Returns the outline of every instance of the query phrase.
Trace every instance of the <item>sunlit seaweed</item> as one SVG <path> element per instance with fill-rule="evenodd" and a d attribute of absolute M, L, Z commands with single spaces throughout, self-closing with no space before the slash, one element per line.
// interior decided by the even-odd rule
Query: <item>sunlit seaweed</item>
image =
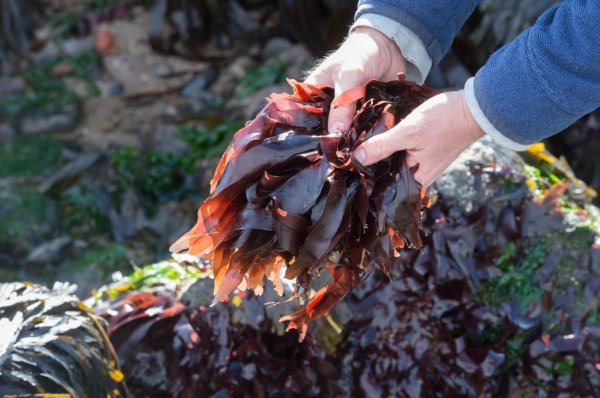
<path fill-rule="evenodd" d="M 290 81 L 295 94 L 273 94 L 257 117 L 236 133 L 232 142 L 221 159 L 211 183 L 211 194 L 198 211 L 198 224 L 171 246 L 172 252 L 189 249 L 189 253 L 212 261 L 215 280 L 215 301 L 224 301 L 235 288 L 263 290 L 263 276 L 271 280 L 282 295 L 281 275 L 296 282 L 295 297 L 307 297 L 314 278 L 325 268 L 333 280 L 317 292 L 304 308 L 281 319 L 289 322 L 289 328 L 299 328 L 304 337 L 308 320 L 325 314 L 376 267 L 389 274 L 390 260 L 399 249 L 410 246 L 420 248 L 422 244 L 420 233 L 421 209 L 428 204 L 426 192 L 413 177 L 414 170 L 406 166 L 403 152 L 397 153 L 376 165 L 364 168 L 353 160 L 351 152 L 365 140 L 390 128 L 426 99 L 434 94 L 434 90 L 401 80 L 386 83 L 373 81 L 365 86 L 346 92 L 333 103 L 333 89 Z M 358 101 L 356 114 L 350 129 L 332 134 L 325 131 L 329 107 Z"/>

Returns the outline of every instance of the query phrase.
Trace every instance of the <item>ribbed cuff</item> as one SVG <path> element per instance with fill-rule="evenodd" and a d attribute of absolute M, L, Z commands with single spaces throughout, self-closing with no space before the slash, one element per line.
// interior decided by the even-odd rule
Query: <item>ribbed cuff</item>
<path fill-rule="evenodd" d="M 486 116 L 480 106 L 475 95 L 474 84 L 474 78 L 470 77 L 465 84 L 464 93 L 467 106 L 472 115 L 475 120 L 485 133 L 501 145 L 516 151 L 523 151 L 527 149 L 529 145 L 520 144 L 508 138 L 495 127 Z"/>
<path fill-rule="evenodd" d="M 357 19 L 351 27 L 350 31 L 360 26 L 366 26 L 377 30 L 385 35 L 394 41 L 400 50 L 402 55 L 408 63 L 406 73 L 406 79 L 413 81 L 419 84 L 423 84 L 432 66 L 432 60 L 428 53 L 422 40 L 411 30 L 402 24 L 390 18 L 377 14 L 364 14 Z"/>

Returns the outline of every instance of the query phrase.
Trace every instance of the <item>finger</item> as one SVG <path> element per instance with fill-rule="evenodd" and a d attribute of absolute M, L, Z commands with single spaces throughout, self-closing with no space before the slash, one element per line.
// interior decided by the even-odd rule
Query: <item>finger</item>
<path fill-rule="evenodd" d="M 411 138 L 415 136 L 414 131 L 417 127 L 409 124 L 405 124 L 403 120 L 402 122 L 385 132 L 370 138 L 353 151 L 353 155 L 354 159 L 365 166 L 373 164 L 388 157 L 398 151 L 412 149 L 414 144 Z"/>
<path fill-rule="evenodd" d="M 354 101 L 353 103 L 330 109 L 328 124 L 330 133 L 334 134 L 347 130 L 350 126 L 356 112 L 356 104 Z M 335 97 L 337 98 L 347 90 L 364 85 L 368 80 L 365 76 L 363 71 L 359 68 L 341 70 L 334 79 Z"/>
<path fill-rule="evenodd" d="M 361 164 L 367 166 L 375 163 L 388 157 L 394 153 L 400 150 L 406 149 L 390 129 L 389 131 L 370 138 L 353 151 L 353 158 Z"/>

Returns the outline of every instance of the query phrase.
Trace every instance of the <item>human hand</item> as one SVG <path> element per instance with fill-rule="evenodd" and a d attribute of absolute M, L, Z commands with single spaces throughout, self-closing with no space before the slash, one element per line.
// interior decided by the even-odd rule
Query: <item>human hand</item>
<path fill-rule="evenodd" d="M 463 90 L 436 95 L 419 106 L 398 124 L 387 131 L 369 139 L 354 150 L 353 157 L 361 164 L 367 166 L 386 158 L 395 152 L 403 150 L 408 151 L 406 160 L 409 167 L 420 164 L 414 178 L 426 187 L 431 185 L 456 158 L 472 143 L 483 136 L 484 132 L 473 118 L 466 104 Z"/>
<path fill-rule="evenodd" d="M 368 81 L 374 79 L 383 81 L 396 80 L 399 73 L 406 73 L 406 62 L 395 42 L 377 30 L 367 27 L 359 27 L 352 31 L 341 47 L 328 57 L 307 77 L 306 82 L 311 84 L 326 85 L 335 88 L 335 96 L 337 97 L 347 90 L 365 85 Z M 347 130 L 351 124 L 356 111 L 355 102 L 347 105 L 338 107 L 330 110 L 328 125 L 329 132 L 336 133 Z"/>

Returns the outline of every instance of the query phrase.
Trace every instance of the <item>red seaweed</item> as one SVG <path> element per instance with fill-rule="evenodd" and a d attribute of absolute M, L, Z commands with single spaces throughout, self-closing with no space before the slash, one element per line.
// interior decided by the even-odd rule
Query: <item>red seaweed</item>
<path fill-rule="evenodd" d="M 574 203 L 576 193 L 543 177 L 531 181 L 507 165 L 475 162 L 469 166 L 476 192 L 470 204 L 439 189 L 436 202 L 424 211 L 423 226 L 426 233 L 421 250 L 402 250 L 398 258 L 381 257 L 392 279 L 376 269 L 331 312 L 331 317 L 315 320 L 302 343 L 296 343 L 297 331 L 281 335 L 277 320 L 280 314 L 293 307 L 289 302 L 275 308 L 265 305 L 275 294 L 267 289 L 262 296 L 242 292 L 231 301 L 208 308 L 213 281 L 205 275 L 196 281 L 197 287 L 182 294 L 156 284 L 140 292 L 105 301 L 95 310 L 109 321 L 109 334 L 120 359 L 131 395 L 147 397 L 330 397 L 552 397 L 596 397 L 600 388 L 600 318 L 598 308 L 600 293 L 600 247 L 592 209 Z M 312 318 L 355 283 L 345 267 L 328 266 L 338 284 L 319 291 L 305 310 Z M 526 180 L 545 188 L 543 192 L 532 194 Z M 249 280 L 264 272 L 259 266 L 249 273 Z M 122 292 L 126 279 L 112 291 Z M 533 230 L 526 228 L 534 220 L 537 224 Z M 452 181 L 465 181 L 452 173 Z"/>
<path fill-rule="evenodd" d="M 235 288 L 262 291 L 264 277 L 272 281 L 281 293 L 280 274 L 295 282 L 295 298 L 309 298 L 313 280 L 325 270 L 331 277 L 331 282 L 317 292 L 305 307 L 281 319 L 289 322 L 288 328 L 298 328 L 303 339 L 309 320 L 324 315 L 376 267 L 389 275 L 390 258 L 406 247 L 421 248 L 421 210 L 429 204 L 425 189 L 413 178 L 416 168 L 408 169 L 403 152 L 397 153 L 375 165 L 363 167 L 352 159 L 352 151 L 367 139 L 393 126 L 424 101 L 435 94 L 435 90 L 401 80 L 387 82 L 372 81 L 362 87 L 348 91 L 333 101 L 333 89 L 289 80 L 294 94 L 273 94 L 262 111 L 235 134 L 231 143 L 218 164 L 211 185 L 211 193 L 199 209 L 197 224 L 170 247 L 175 252 L 184 250 L 213 262 L 215 282 L 215 302 L 224 301 Z M 329 108 L 356 101 L 357 111 L 350 129 L 332 134 L 326 131 Z"/>

